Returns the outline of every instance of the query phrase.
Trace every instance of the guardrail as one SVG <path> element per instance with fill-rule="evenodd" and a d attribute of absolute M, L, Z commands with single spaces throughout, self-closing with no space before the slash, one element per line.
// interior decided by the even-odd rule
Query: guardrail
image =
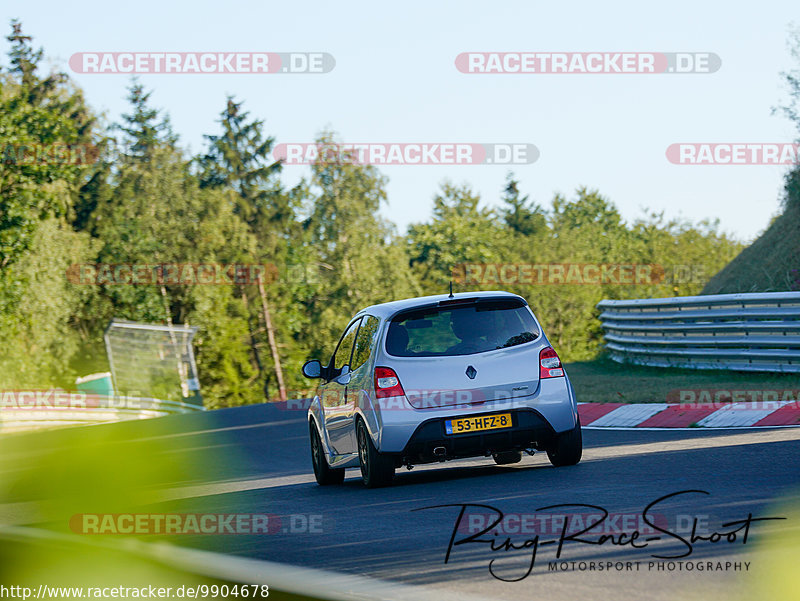
<path fill-rule="evenodd" d="M 600 318 L 605 333 L 606 349 L 615 361 L 662 367 L 683 367 L 703 369 L 725 369 L 751 371 L 800 372 L 800 292 L 776 292 L 711 295 L 657 299 L 603 300 L 597 306 L 601 311 Z"/>
<path fill-rule="evenodd" d="M 0 399 L 3 403 L 0 407 L 0 434 L 70 426 L 88 425 L 138 419 L 145 419 L 170 415 L 203 411 L 202 407 L 182 402 L 139 397 L 117 396 L 112 397 L 87 393 L 46 390 L 0 392 Z"/>

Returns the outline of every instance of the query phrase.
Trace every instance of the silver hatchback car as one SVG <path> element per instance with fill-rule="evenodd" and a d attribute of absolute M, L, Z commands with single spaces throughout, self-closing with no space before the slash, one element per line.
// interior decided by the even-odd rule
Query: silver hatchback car
<path fill-rule="evenodd" d="M 415 298 L 370 306 L 356 314 L 345 330 L 326 366 L 316 359 L 303 364 L 304 376 L 321 380 L 308 412 L 311 453 L 316 481 L 322 485 L 342 483 L 346 468 L 360 466 L 363 481 L 368 488 L 390 484 L 396 468 L 459 458 L 491 455 L 499 465 L 519 462 L 524 452 L 546 451 L 553 466 L 578 464 L 582 453 L 582 439 L 575 394 L 559 358 L 524 298 L 507 292 L 476 292 Z"/>

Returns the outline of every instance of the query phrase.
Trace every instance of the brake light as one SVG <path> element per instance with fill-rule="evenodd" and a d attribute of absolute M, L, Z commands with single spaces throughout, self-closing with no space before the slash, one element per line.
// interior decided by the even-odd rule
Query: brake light
<path fill-rule="evenodd" d="M 564 372 L 559 358 L 555 350 L 551 347 L 546 347 L 540 351 L 539 361 L 540 363 L 540 379 L 564 376 Z"/>
<path fill-rule="evenodd" d="M 445 306 L 473 305 L 477 303 L 477 298 L 458 298 L 460 299 L 443 300 L 438 302 L 438 306 L 442 307 Z"/>
<path fill-rule="evenodd" d="M 386 367 L 376 367 L 374 373 L 374 381 L 376 397 L 381 398 L 399 396 L 403 396 L 405 393 L 397 375 L 393 369 Z"/>

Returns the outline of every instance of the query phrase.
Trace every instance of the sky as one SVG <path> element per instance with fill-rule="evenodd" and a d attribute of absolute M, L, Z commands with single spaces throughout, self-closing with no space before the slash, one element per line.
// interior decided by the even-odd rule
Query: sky
<path fill-rule="evenodd" d="M 90 1 L 63 2 L 34 0 L 2 4 L 0 16 L 18 18 L 52 65 L 68 73 L 85 92 L 88 103 L 112 122 L 129 109 L 126 102 L 129 73 L 77 73 L 68 62 L 77 53 L 152 52 L 326 52 L 336 63 L 327 73 L 144 73 L 138 79 L 152 92 L 151 103 L 167 112 L 183 146 L 196 153 L 205 147 L 203 135 L 216 132 L 227 94 L 233 94 L 279 143 L 310 143 L 323 130 L 335 130 L 342 142 L 380 144 L 533 144 L 540 154 L 535 162 L 512 165 L 483 164 L 390 165 L 378 167 L 388 178 L 388 202 L 381 212 L 403 231 L 408 224 L 430 219 L 434 195 L 443 181 L 468 184 L 481 195 L 483 206 L 497 206 L 507 173 L 513 171 L 524 194 L 547 207 L 557 192 L 570 198 L 580 186 L 598 190 L 630 221 L 654 211 L 675 219 L 718 219 L 722 230 L 745 242 L 756 237 L 779 210 L 785 165 L 691 165 L 670 163 L 665 152 L 672 143 L 791 143 L 798 135 L 793 123 L 770 110 L 788 99 L 780 73 L 796 67 L 788 48 L 789 29 L 800 21 L 797 1 L 765 1 L 739 9 L 726 2 L 674 2 L 648 5 L 637 2 L 417 2 L 271 2 L 141 1 L 131 4 Z M 462 73 L 455 64 L 458 54 L 475 52 L 574 53 L 714 53 L 721 63 L 714 73 Z M 308 166 L 285 166 L 282 180 L 290 186 L 308 173 Z"/>

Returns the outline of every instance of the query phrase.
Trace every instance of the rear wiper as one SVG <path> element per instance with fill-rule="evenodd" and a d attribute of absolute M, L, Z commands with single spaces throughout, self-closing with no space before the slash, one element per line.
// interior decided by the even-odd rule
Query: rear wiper
<path fill-rule="evenodd" d="M 504 345 L 497 348 L 505 348 L 529 342 L 536 340 L 537 336 L 530 332 L 524 332 L 508 339 Z"/>

